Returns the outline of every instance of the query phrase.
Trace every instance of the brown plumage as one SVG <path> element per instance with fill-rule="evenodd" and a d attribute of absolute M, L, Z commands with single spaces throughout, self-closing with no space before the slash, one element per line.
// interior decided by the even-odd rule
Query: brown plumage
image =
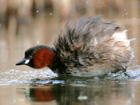
<path fill-rule="evenodd" d="M 52 66 L 50 67 L 53 71 L 58 73 L 59 74 L 68 74 L 76 76 L 91 76 L 104 74 L 108 72 L 115 72 L 121 70 L 126 70 L 126 69 L 130 62 L 133 56 L 132 50 L 130 46 L 130 42 L 127 37 L 126 32 L 126 30 L 119 26 L 113 23 L 105 21 L 102 20 L 100 16 L 95 16 L 97 17 L 91 17 L 89 18 L 83 17 L 74 22 L 72 21 L 67 23 L 64 28 L 61 32 L 59 36 L 54 45 L 54 48 L 49 48 L 54 54 Z M 41 46 L 37 46 L 33 49 L 37 49 Z M 33 62 L 32 65 L 31 67 L 35 66 Z M 34 56 L 34 54 L 31 55 Z"/>

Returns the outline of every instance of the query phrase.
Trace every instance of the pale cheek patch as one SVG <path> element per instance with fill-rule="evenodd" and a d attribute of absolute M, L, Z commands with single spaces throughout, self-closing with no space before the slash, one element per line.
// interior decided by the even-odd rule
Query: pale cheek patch
<path fill-rule="evenodd" d="M 25 64 L 28 64 L 30 60 L 28 58 L 25 62 Z"/>

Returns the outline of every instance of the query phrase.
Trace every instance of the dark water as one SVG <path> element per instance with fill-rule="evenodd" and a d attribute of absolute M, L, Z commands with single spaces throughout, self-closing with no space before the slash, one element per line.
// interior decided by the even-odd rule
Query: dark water
<path fill-rule="evenodd" d="M 110 73 L 106 75 L 98 77 L 83 78 L 75 77 L 63 76 L 57 77 L 57 75 L 47 70 L 27 70 L 29 71 L 23 70 L 24 71 L 13 69 L 2 71 L 0 73 L 0 105 L 139 105 L 140 101 L 139 99 L 140 95 L 140 71 L 139 66 L 136 66 L 131 68 L 125 73 L 121 72 L 115 73 Z"/>

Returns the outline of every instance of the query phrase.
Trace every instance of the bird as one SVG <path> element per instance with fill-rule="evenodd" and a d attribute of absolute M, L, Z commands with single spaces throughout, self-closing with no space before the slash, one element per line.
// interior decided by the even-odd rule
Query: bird
<path fill-rule="evenodd" d="M 51 70 L 59 75 L 63 75 L 80 76 L 84 77 L 91 76 L 95 76 L 102 75 L 106 74 L 110 72 L 115 73 L 122 70 L 122 71 L 126 71 L 127 68 L 131 62 L 133 57 L 133 50 L 131 46 L 130 45 L 131 40 L 127 38 L 127 31 L 125 28 L 118 25 L 111 21 L 107 21 L 101 18 L 103 17 L 100 16 L 96 16 L 92 17 L 81 17 L 78 19 L 73 21 L 73 20 L 67 22 L 63 29 L 60 32 L 57 39 L 54 43 L 54 47 L 49 47 L 45 45 L 37 45 L 33 47 L 32 47 L 25 51 L 25 57 L 15 65 L 26 65 L 36 69 L 41 69 L 47 67 L 51 69 Z"/>

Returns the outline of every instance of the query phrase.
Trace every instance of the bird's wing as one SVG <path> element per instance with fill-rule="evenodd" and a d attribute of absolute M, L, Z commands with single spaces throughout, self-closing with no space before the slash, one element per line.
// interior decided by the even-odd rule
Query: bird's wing
<path fill-rule="evenodd" d="M 61 61 L 62 62 L 63 62 L 67 65 L 72 65 L 72 66 L 76 64 L 77 65 L 93 65 L 93 63 L 97 62 L 99 58 L 102 60 L 105 59 L 102 57 L 102 59 L 100 57 L 102 56 L 106 55 L 104 53 L 108 52 L 109 55 L 112 51 L 112 48 L 107 46 L 111 46 L 113 43 L 112 37 L 115 32 L 123 31 L 125 29 L 123 29 L 117 25 L 110 22 L 104 21 L 101 18 L 101 16 L 94 16 L 96 17 L 85 18 L 87 17 L 82 17 L 76 21 L 75 22 L 71 22 L 73 21 L 67 23 L 64 28 L 61 32 L 57 40 L 54 45 L 55 47 L 55 49 Z M 106 59 L 108 59 L 107 57 Z M 100 55 L 101 54 L 103 55 Z"/>

